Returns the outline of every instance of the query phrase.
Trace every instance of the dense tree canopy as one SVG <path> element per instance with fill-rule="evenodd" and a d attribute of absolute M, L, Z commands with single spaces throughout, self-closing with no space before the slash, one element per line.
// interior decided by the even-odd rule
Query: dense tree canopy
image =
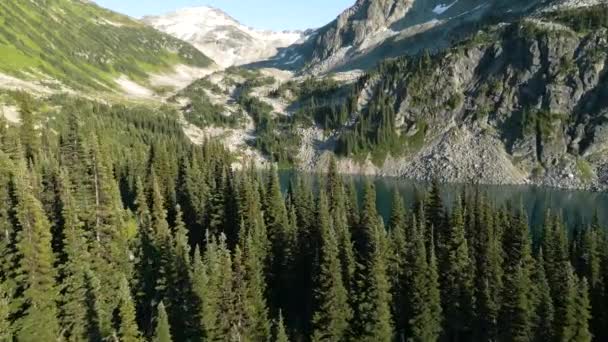
<path fill-rule="evenodd" d="M 541 235 L 533 238 L 523 211 L 492 206 L 479 191 L 467 188 L 456 202 L 446 207 L 437 184 L 411 207 L 396 193 L 390 220 L 385 224 L 376 209 L 376 190 L 369 183 L 359 206 L 358 192 L 337 174 L 334 162 L 318 186 L 312 187 L 303 179 L 294 179 L 288 189 L 282 189 L 275 170 L 260 172 L 247 165 L 235 170 L 231 155 L 213 142 L 194 147 L 185 139 L 171 110 L 111 106 L 89 101 L 61 97 L 50 100 L 59 109 L 51 130 L 43 129 L 34 107 L 19 131 L 11 127 L 0 129 L 0 339 L 24 341 L 200 341 L 470 341 L 602 341 L 608 334 L 607 294 L 608 246 L 606 231 L 596 223 L 568 234 L 560 217 L 549 213 Z"/>

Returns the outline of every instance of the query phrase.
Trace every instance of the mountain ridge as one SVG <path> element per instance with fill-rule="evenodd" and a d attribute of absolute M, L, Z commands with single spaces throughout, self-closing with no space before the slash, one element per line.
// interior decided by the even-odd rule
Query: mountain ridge
<path fill-rule="evenodd" d="M 188 42 L 210 57 L 220 65 L 224 67 L 246 64 L 269 58 L 277 54 L 279 50 L 299 41 L 305 37 L 305 31 L 282 31 L 260 30 L 244 25 L 220 9 L 209 6 L 186 7 L 160 16 L 145 16 L 142 21 L 161 31 Z"/>
<path fill-rule="evenodd" d="M 203 54 L 187 43 L 155 30 L 129 17 L 103 8 L 92 2 L 85 2 L 78 0 L 25 0 L 21 1 L 2 1 L 0 5 L 0 72 L 26 81 L 46 83 L 47 87 L 62 87 L 73 90 L 90 89 L 113 92 L 121 88 L 120 80 L 125 77 L 130 82 L 148 84 L 150 74 L 171 72 L 177 65 L 184 65 L 195 68 L 206 68 L 212 66 L 213 62 Z"/>

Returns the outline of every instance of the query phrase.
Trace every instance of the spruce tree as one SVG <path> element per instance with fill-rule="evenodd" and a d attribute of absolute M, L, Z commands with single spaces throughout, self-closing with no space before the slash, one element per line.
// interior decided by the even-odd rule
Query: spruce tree
<path fill-rule="evenodd" d="M 14 313 L 17 317 L 15 324 L 17 339 L 25 341 L 49 341 L 57 339 L 60 333 L 56 305 L 59 293 L 55 283 L 56 271 L 53 266 L 55 260 L 51 246 L 51 226 L 43 211 L 40 203 L 33 195 L 26 173 L 25 167 L 21 166 L 16 171 L 15 177 L 17 205 L 15 209 L 19 227 L 17 243 L 19 283 L 20 295 L 15 302 L 16 309 Z"/>
<path fill-rule="evenodd" d="M 243 252 L 237 245 L 234 258 L 234 290 L 237 298 L 236 311 L 237 316 L 235 326 L 237 327 L 239 335 L 245 340 L 258 341 L 266 340 L 270 335 L 270 325 L 268 321 L 268 311 L 264 294 L 266 288 L 264 283 L 263 274 L 263 262 L 256 253 L 252 239 L 249 237 L 245 242 L 245 248 Z"/>
<path fill-rule="evenodd" d="M 474 275 L 473 265 L 470 259 L 468 243 L 465 236 L 465 230 L 463 216 L 463 210 L 460 199 L 456 199 L 450 224 L 446 225 L 445 239 L 442 245 L 443 267 L 440 276 L 442 295 L 442 305 L 445 316 L 445 326 L 444 333 L 447 339 L 456 341 L 471 339 L 472 322 L 474 311 L 474 291 L 473 287 Z"/>
<path fill-rule="evenodd" d="M 504 283 L 500 319 L 500 335 L 502 339 L 514 341 L 528 341 L 532 338 L 533 298 L 533 289 L 531 283 L 531 274 L 533 270 L 534 261 L 531 255 L 530 234 L 526 216 L 521 212 L 507 222 L 504 241 L 505 260 Z"/>
<path fill-rule="evenodd" d="M 139 342 L 143 341 L 142 337 L 136 322 L 136 314 L 127 279 L 123 276 L 120 286 L 120 291 L 118 294 L 119 299 L 118 314 L 118 320 L 116 328 L 120 342 Z"/>
<path fill-rule="evenodd" d="M 288 214 L 280 187 L 277 170 L 273 170 L 270 175 L 266 189 L 264 204 L 264 217 L 267 229 L 268 238 L 271 246 L 271 251 L 269 255 L 269 273 L 268 277 L 269 285 L 273 290 L 270 294 L 271 303 L 271 307 L 276 308 L 290 308 L 288 290 L 291 279 L 293 264 L 293 254 L 295 246 L 293 227 L 290 225 Z"/>
<path fill-rule="evenodd" d="M 152 342 L 172 342 L 172 337 L 170 329 L 169 320 L 163 302 L 161 301 L 158 306 L 157 310 L 156 325 Z"/>
<path fill-rule="evenodd" d="M 98 282 L 90 268 L 91 258 L 89 251 L 89 242 L 84 227 L 78 216 L 77 204 L 72 194 L 72 188 L 67 171 L 63 171 L 61 177 L 61 197 L 63 229 L 63 243 L 66 262 L 60 266 L 60 275 L 63 279 L 61 286 L 62 294 L 61 301 L 60 316 L 65 336 L 68 341 L 80 341 L 84 339 L 91 341 L 101 341 L 102 337 L 98 308 Z"/>
<path fill-rule="evenodd" d="M 412 229 L 408 235 L 409 247 L 407 251 L 407 271 L 406 275 L 407 282 L 406 287 L 407 291 L 404 297 L 407 301 L 406 311 L 407 317 L 407 326 L 401 329 L 407 334 L 407 340 L 416 341 L 435 341 L 439 338 L 441 331 L 441 308 L 438 297 L 439 289 L 436 279 L 436 266 L 433 252 L 430 265 L 427 256 L 426 245 L 423 237 L 424 233 L 420 228 L 415 217 L 413 217 L 411 225 Z"/>
<path fill-rule="evenodd" d="M 578 280 L 576 285 L 577 289 L 575 303 L 575 315 L 576 323 L 573 327 L 572 331 L 573 333 L 570 341 L 583 342 L 590 342 L 593 338 L 589 328 L 589 323 L 591 319 L 591 304 L 589 300 L 589 287 L 585 278 Z"/>
<path fill-rule="evenodd" d="M 533 281 L 535 285 L 535 297 L 536 301 L 535 305 L 534 328 L 535 333 L 534 338 L 535 341 L 553 341 L 555 336 L 553 335 L 554 331 L 554 309 L 549 286 L 548 280 L 545 273 L 544 259 L 542 249 L 540 250 L 536 264 L 536 268 L 533 277 Z"/>
<path fill-rule="evenodd" d="M 407 263 L 406 254 L 408 248 L 406 234 L 406 215 L 403 200 L 399 192 L 395 191 L 393 195 L 393 202 L 391 215 L 389 223 L 390 231 L 390 248 L 389 274 L 391 278 L 391 285 L 393 302 L 392 309 L 398 336 L 403 336 L 405 328 L 407 324 L 407 316 L 405 311 L 406 305 L 405 292 L 406 294 L 406 273 Z"/>
<path fill-rule="evenodd" d="M 479 235 L 475 239 L 478 243 L 475 249 L 476 262 L 476 287 L 475 291 L 476 307 L 476 321 L 475 326 L 476 330 L 475 337 L 481 340 L 496 340 L 498 337 L 498 322 L 500 310 L 503 281 L 503 271 L 502 267 L 503 259 L 503 254 L 501 237 L 498 231 L 498 224 L 494 218 L 494 215 L 488 205 L 480 205 L 476 215 L 482 215 L 477 220 L 477 230 L 474 234 Z"/>
<path fill-rule="evenodd" d="M 393 325 L 390 306 L 391 299 L 390 292 L 390 282 L 387 271 L 388 243 L 386 233 L 376 210 L 376 198 L 375 189 L 372 184 L 368 183 L 365 190 L 364 201 L 358 235 L 356 239 L 358 267 L 356 278 L 357 295 L 353 325 L 355 336 L 362 341 L 391 341 L 393 337 Z"/>
<path fill-rule="evenodd" d="M 317 207 L 317 220 L 322 239 L 321 256 L 320 265 L 316 275 L 315 298 L 316 307 L 313 319 L 313 341 L 339 341 L 345 339 L 349 321 L 352 316 L 352 312 L 348 302 L 348 294 L 342 279 L 342 270 L 339 257 L 339 248 L 337 238 L 337 233 L 331 223 L 327 200 L 325 193 L 321 191 Z"/>
<path fill-rule="evenodd" d="M 282 313 L 283 312 L 279 311 L 279 316 L 278 320 L 275 321 L 275 328 L 274 341 L 277 342 L 289 342 L 289 338 L 285 328 L 285 326 Z"/>

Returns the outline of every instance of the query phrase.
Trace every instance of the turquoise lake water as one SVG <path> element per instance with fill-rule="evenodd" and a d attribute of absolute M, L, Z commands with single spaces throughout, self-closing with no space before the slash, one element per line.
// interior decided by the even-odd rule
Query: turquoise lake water
<path fill-rule="evenodd" d="M 596 211 L 603 227 L 608 227 L 608 193 L 557 189 L 553 188 L 523 185 L 505 186 L 481 185 L 480 188 L 489 200 L 498 205 L 504 205 L 509 203 L 516 208 L 522 207 L 527 211 L 531 227 L 536 228 L 542 225 L 547 208 L 561 212 L 568 227 L 572 229 L 579 225 L 585 225 L 590 224 Z M 408 208 L 413 205 L 416 190 L 426 190 L 429 185 L 424 183 L 404 179 L 384 177 L 344 176 L 345 181 L 353 181 L 357 189 L 361 192 L 366 181 L 372 181 L 375 185 L 377 196 L 377 209 L 387 223 L 392 205 L 393 192 L 397 190 L 403 197 Z M 282 185 L 285 189 L 293 177 L 304 177 L 315 187 L 321 175 L 296 173 L 291 171 L 282 171 L 280 175 Z M 441 186 L 444 202 L 449 205 L 462 193 L 463 185 L 451 184 L 446 184 Z"/>

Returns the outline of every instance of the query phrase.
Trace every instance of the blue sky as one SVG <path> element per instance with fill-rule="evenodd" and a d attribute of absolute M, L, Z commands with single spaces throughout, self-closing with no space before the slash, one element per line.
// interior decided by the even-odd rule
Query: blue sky
<path fill-rule="evenodd" d="M 146 15 L 156 15 L 172 11 L 179 8 L 206 5 L 214 6 L 221 9 L 242 23 L 257 28 L 279 30 L 287 29 L 291 30 L 296 29 L 316 28 L 324 25 L 332 20 L 345 9 L 354 4 L 355 0 L 95 0 L 99 5 L 137 18 Z"/>

